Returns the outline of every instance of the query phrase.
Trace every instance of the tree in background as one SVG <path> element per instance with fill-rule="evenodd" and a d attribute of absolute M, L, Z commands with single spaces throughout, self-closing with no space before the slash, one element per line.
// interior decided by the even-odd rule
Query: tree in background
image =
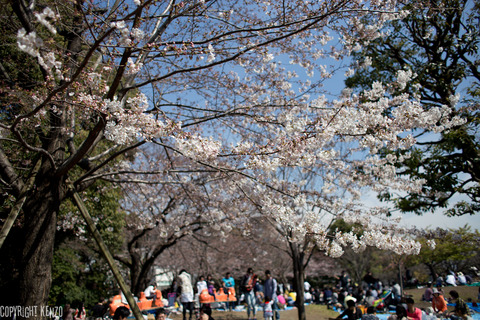
<path fill-rule="evenodd" d="M 415 130 L 444 130 L 464 122 L 442 108 L 421 109 L 416 95 L 389 95 L 387 87 L 407 85 L 406 73 L 383 84 L 378 83 L 358 94 L 347 93 L 331 102 L 322 95 L 322 83 L 331 75 L 323 59 L 327 57 L 338 59 L 347 54 L 361 41 L 370 41 L 381 35 L 377 31 L 386 21 L 403 17 L 394 2 L 333 1 L 321 2 L 208 1 L 163 2 L 151 0 L 126 2 L 43 1 L 3 1 L 2 35 L 8 44 L 2 52 L 1 85 L 1 116 L 0 175 L 2 208 L 23 208 L 0 252 L 6 258 L 0 262 L 2 302 L 8 305 L 35 306 L 46 304 L 51 285 L 51 268 L 61 205 L 71 196 L 70 190 L 85 192 L 100 179 L 113 184 L 153 183 L 144 176 L 152 175 L 158 185 L 177 184 L 189 190 L 200 188 L 209 202 L 203 214 L 215 216 L 213 227 L 224 234 L 238 225 L 245 226 L 263 216 L 285 237 L 291 249 L 298 291 L 303 293 L 303 267 L 310 250 L 315 246 L 333 256 L 341 255 L 343 246 L 350 245 L 360 250 L 366 245 L 376 245 L 389 250 L 416 253 L 420 248 L 408 232 L 399 232 L 383 218 L 385 211 L 380 209 L 365 211 L 360 202 L 361 188 L 417 190 L 423 181 L 396 177 L 393 165 L 378 157 L 378 150 L 409 148 L 416 141 L 403 133 Z M 333 238 L 327 232 L 329 223 L 320 219 L 325 214 L 369 225 L 360 239 L 353 233 L 336 233 Z M 150 162 L 147 171 L 136 164 L 135 151 L 141 146 L 158 145 L 165 156 Z M 141 219 L 145 213 L 126 206 L 133 218 Z M 343 41 L 336 47 L 327 46 L 336 34 Z M 299 308 L 299 320 L 305 319 L 304 308 Z M 166 207 L 162 203 L 155 215 L 160 215 Z M 188 199 L 179 199 L 179 203 L 191 204 Z M 139 229 L 150 227 L 148 219 Z M 14 210 L 2 210 L 2 217 Z M 201 177 L 206 183 L 196 183 Z"/>
<path fill-rule="evenodd" d="M 435 240 L 436 244 L 434 248 L 427 246 L 423 246 L 418 256 L 409 257 L 407 263 L 410 265 L 424 264 L 428 269 L 432 280 L 434 281 L 438 275 L 447 275 L 450 271 L 457 272 L 461 271 L 466 274 L 470 273 L 469 268 L 475 265 L 472 262 L 474 258 L 478 258 L 479 234 L 478 230 L 472 231 L 468 225 L 462 228 L 446 230 L 437 230 Z M 424 239 L 419 239 L 423 243 L 429 240 Z"/>
<path fill-rule="evenodd" d="M 423 109 L 428 110 L 434 107 L 449 108 L 452 116 L 459 115 L 467 121 L 463 124 L 453 127 L 440 133 L 430 130 L 417 130 L 412 133 L 418 141 L 414 146 L 394 153 L 385 151 L 383 157 L 396 164 L 398 174 L 425 180 L 420 192 L 412 191 L 405 195 L 387 191 L 380 193 L 380 198 L 394 202 L 396 207 L 406 212 L 421 213 L 447 207 L 445 213 L 451 216 L 477 213 L 480 207 L 480 182 L 479 107 L 479 88 L 480 72 L 478 62 L 480 10 L 478 1 L 453 0 L 428 1 L 410 2 L 403 8 L 411 12 L 407 17 L 386 24 L 382 31 L 385 35 L 365 44 L 354 56 L 356 63 L 363 66 L 345 82 L 348 87 L 363 89 L 374 81 L 387 82 L 402 72 L 414 73 L 414 78 L 407 86 L 394 86 L 389 89 L 399 94 L 406 93 L 418 95 Z"/>
<path fill-rule="evenodd" d="M 164 269 L 179 271 L 183 268 L 188 269 L 195 279 L 200 275 L 211 274 L 218 284 L 228 271 L 236 279 L 237 298 L 241 295 L 239 284 L 248 267 L 252 267 L 260 278 L 264 277 L 263 273 L 267 268 L 273 272 L 280 283 L 287 283 L 287 278 L 291 278 L 292 270 L 289 258 L 282 249 L 276 233 L 261 233 L 248 236 L 242 235 L 241 230 L 235 229 L 224 237 L 219 237 L 217 233 L 208 232 L 204 229 L 180 240 L 175 247 L 171 247 L 156 263 Z M 260 222 L 254 228 L 259 231 L 269 229 Z"/>
<path fill-rule="evenodd" d="M 83 303 L 85 307 L 90 307 L 97 303 L 101 298 L 105 298 L 110 296 L 114 293 L 113 289 L 118 288 L 108 266 L 99 254 L 85 248 L 72 241 L 68 241 L 55 249 L 52 266 L 52 286 L 50 291 L 48 303 L 51 305 L 61 306 L 67 304 L 76 307 Z"/>
<path fill-rule="evenodd" d="M 125 199 L 121 202 L 127 213 L 125 233 L 125 242 L 123 250 L 114 255 L 114 258 L 128 268 L 132 293 L 137 294 L 145 289 L 151 281 L 151 271 L 157 259 L 169 248 L 176 245 L 179 240 L 198 231 L 214 222 L 214 220 L 208 220 L 208 206 L 203 206 L 202 195 L 196 192 L 202 189 L 188 189 L 179 185 L 172 185 L 166 184 L 160 187 L 155 186 L 139 187 L 138 184 L 133 183 L 124 187 Z"/>

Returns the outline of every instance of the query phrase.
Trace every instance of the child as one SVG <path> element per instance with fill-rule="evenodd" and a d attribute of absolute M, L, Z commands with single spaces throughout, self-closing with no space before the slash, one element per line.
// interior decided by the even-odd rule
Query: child
<path fill-rule="evenodd" d="M 264 319 L 267 320 L 273 320 L 273 300 L 269 297 L 265 297 L 264 308 Z"/>
<path fill-rule="evenodd" d="M 212 310 L 210 306 L 210 305 L 205 304 L 200 308 L 200 312 L 197 318 L 197 320 L 214 320 L 212 316 Z"/>
<path fill-rule="evenodd" d="M 214 297 L 215 301 L 218 299 L 216 299 L 215 290 L 215 282 L 212 277 L 211 275 L 207 275 L 207 280 L 206 280 L 208 292 L 210 295 Z"/>

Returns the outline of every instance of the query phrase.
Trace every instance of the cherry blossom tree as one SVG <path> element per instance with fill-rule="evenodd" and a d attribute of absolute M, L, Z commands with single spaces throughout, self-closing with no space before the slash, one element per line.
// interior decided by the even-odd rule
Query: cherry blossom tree
<path fill-rule="evenodd" d="M 158 185 L 159 180 L 163 180 L 164 176 L 149 172 L 148 179 L 141 182 L 126 178 L 130 183 L 122 186 L 124 197 L 121 205 L 127 213 L 125 233 L 126 240 L 123 251 L 115 255 L 115 259 L 119 261 L 129 269 L 130 283 L 133 293 L 138 293 L 144 290 L 151 281 L 151 271 L 157 259 L 168 249 L 176 245 L 179 240 L 213 224 L 218 223 L 210 213 L 214 211 L 209 205 L 203 190 L 205 183 L 200 179 L 189 184 L 174 180 Z M 143 150 L 137 154 L 135 167 L 141 168 L 140 159 L 147 161 L 160 160 L 155 153 Z M 148 181 L 151 185 L 145 185 Z"/>
<path fill-rule="evenodd" d="M 423 110 L 416 96 L 393 93 L 391 88 L 405 86 L 412 74 L 402 71 L 389 83 L 376 83 L 358 95 L 347 92 L 331 102 L 322 95 L 322 83 L 332 75 L 325 58 L 341 59 L 362 43 L 383 36 L 377 30 L 388 20 L 402 18 L 406 13 L 397 10 L 397 1 L 328 1 L 324 2 L 292 1 L 273 2 L 255 0 L 121 1 L 21 1 L 10 1 L 2 9 L 8 19 L 2 25 L 8 49 L 2 52 L 1 131 L 0 168 L 3 207 L 11 208 L 9 222 L 22 209 L 2 248 L 2 254 L 13 258 L 7 264 L 2 261 L 0 268 L 12 271 L 13 279 L 1 279 L 6 304 L 28 306 L 45 305 L 50 287 L 52 254 L 60 204 L 70 195 L 69 186 L 76 192 L 84 191 L 100 179 L 114 183 L 176 184 L 188 191 L 201 178 L 207 182 L 198 184 L 209 203 L 204 208 L 185 191 L 180 196 L 176 210 L 185 212 L 185 222 L 201 213 L 220 232 L 228 232 L 237 225 L 246 225 L 259 215 L 270 220 L 294 247 L 308 239 L 334 257 L 340 254 L 342 245 L 352 245 L 357 248 L 381 243 L 384 249 L 416 253 L 419 245 L 381 220 L 382 210 L 362 211 L 358 204 L 361 188 L 415 190 L 421 187 L 422 181 L 397 178 L 392 162 L 375 155 L 384 147 L 392 149 L 407 148 L 415 142 L 409 132 L 418 128 L 439 130 L 463 123 L 460 118 L 447 115 L 450 109 L 439 107 Z M 360 239 L 353 234 L 337 233 L 332 240 L 320 215 L 325 213 L 369 224 L 370 228 Z M 140 146 L 157 146 L 164 156 L 157 162 L 149 162 L 148 172 L 137 165 L 133 154 Z M 145 220 L 144 230 L 149 230 L 157 218 L 145 211 L 126 206 L 133 220 Z M 168 191 L 153 213 L 157 216 L 168 212 L 168 199 L 177 199 Z M 132 196 L 143 193 L 131 189 Z M 306 316 L 300 309 L 299 319 Z M 372 217 L 382 221 L 374 224 Z"/>
<path fill-rule="evenodd" d="M 268 230 L 268 224 L 259 221 L 256 225 L 256 235 L 248 236 L 242 235 L 241 230 L 235 229 L 224 237 L 219 237 L 215 232 L 208 232 L 204 229 L 189 236 L 180 239 L 174 247 L 170 247 L 156 262 L 158 266 L 166 270 L 179 271 L 184 268 L 188 270 L 196 280 L 201 275 L 211 274 L 217 282 L 217 286 L 221 284 L 221 280 L 229 271 L 236 280 L 237 298 L 242 294 L 239 290 L 242 277 L 246 272 L 247 268 L 251 267 L 258 276 L 263 279 L 265 270 L 269 269 L 281 283 L 285 283 L 292 273 L 291 263 L 288 255 L 286 255 L 276 232 L 260 233 Z"/>

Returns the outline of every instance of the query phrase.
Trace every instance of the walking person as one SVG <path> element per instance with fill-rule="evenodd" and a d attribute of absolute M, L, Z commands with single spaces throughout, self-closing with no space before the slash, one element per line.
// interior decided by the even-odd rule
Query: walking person
<path fill-rule="evenodd" d="M 194 296 L 194 292 L 191 280 L 191 275 L 184 269 L 182 269 L 178 277 L 178 283 L 180 287 L 180 301 L 183 307 L 183 320 L 186 320 L 186 315 L 187 309 L 189 312 L 189 320 L 193 320 Z"/>
<path fill-rule="evenodd" d="M 257 277 L 254 273 L 252 268 L 248 268 L 247 271 L 242 280 L 242 285 L 241 283 L 242 290 L 245 296 L 245 299 L 247 303 L 247 315 L 249 320 L 256 320 L 256 299 L 254 289 L 257 281 Z M 252 313 L 253 318 L 249 317 Z"/>
<path fill-rule="evenodd" d="M 265 302 L 263 303 L 264 319 L 265 320 L 273 320 L 273 302 L 270 297 L 265 297 Z"/>
<path fill-rule="evenodd" d="M 272 277 L 270 270 L 266 270 L 265 273 L 266 279 L 264 282 L 263 290 L 265 299 L 266 300 L 268 299 L 272 301 L 272 309 L 274 313 L 275 319 L 278 320 L 280 319 L 280 315 L 278 303 L 277 288 L 278 285 L 276 279 Z"/>

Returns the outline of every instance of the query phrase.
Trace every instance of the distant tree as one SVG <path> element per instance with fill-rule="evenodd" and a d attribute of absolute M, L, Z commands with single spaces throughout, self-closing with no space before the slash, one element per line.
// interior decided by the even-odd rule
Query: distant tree
<path fill-rule="evenodd" d="M 129 271 L 130 284 L 132 293 L 137 294 L 145 289 L 152 280 L 152 269 L 155 265 L 156 260 L 169 248 L 175 246 L 179 240 L 200 230 L 212 223 L 216 223 L 213 219 L 209 221 L 202 217 L 208 216 L 205 212 L 201 195 L 194 192 L 202 189 L 187 190 L 187 188 L 176 185 L 166 185 L 162 187 L 145 187 L 141 188 L 134 183 L 124 187 L 125 197 L 122 202 L 126 214 L 125 239 L 122 250 L 113 255 L 115 259 L 123 264 Z"/>
<path fill-rule="evenodd" d="M 221 238 L 214 232 L 208 232 L 206 228 L 182 239 L 164 255 L 159 259 L 158 264 L 165 268 L 178 271 L 185 267 L 195 276 L 210 274 L 219 281 L 224 276 L 226 272 L 230 272 L 235 279 L 239 281 L 245 273 L 248 267 L 252 267 L 259 278 L 264 278 L 264 270 L 269 269 L 282 284 L 292 273 L 291 263 L 288 257 L 281 248 L 281 244 L 275 237 L 277 233 L 263 234 L 256 234 L 248 236 L 242 235 L 242 230 L 234 229 L 228 234 Z M 266 230 L 259 221 L 256 230 Z"/>
<path fill-rule="evenodd" d="M 389 88 L 392 92 L 416 94 L 420 97 L 422 109 L 428 110 L 435 106 L 450 109 L 452 116 L 458 115 L 467 121 L 440 134 L 430 130 L 416 130 L 412 132 L 418 142 L 412 147 L 394 152 L 385 151 L 383 155 L 388 161 L 396 165 L 398 174 L 425 180 L 421 192 L 411 191 L 406 195 L 385 191 L 379 194 L 381 199 L 394 202 L 396 207 L 406 212 L 410 211 L 419 214 L 439 208 L 448 208 L 445 213 L 451 216 L 477 213 L 480 208 L 480 141 L 478 133 L 480 128 L 479 112 L 480 92 L 479 48 L 480 42 L 480 6 L 478 1 L 458 0 L 423 0 L 407 3 L 404 8 L 411 13 L 405 18 L 387 23 L 382 31 L 385 35 L 363 45 L 362 49 L 354 54 L 356 64 L 361 66 L 354 75 L 347 79 L 346 85 L 351 88 L 364 89 L 373 81 L 388 82 L 402 73 L 414 73 L 414 79 L 406 86 L 394 86 Z M 411 117 L 419 117 L 415 113 Z"/>
<path fill-rule="evenodd" d="M 462 271 L 466 272 L 471 265 L 472 258 L 477 257 L 480 244 L 480 234 L 478 230 L 472 231 L 470 226 L 466 226 L 458 229 L 438 230 L 432 234 L 436 243 L 434 247 L 429 246 L 426 239 L 419 239 L 424 245 L 418 255 L 409 257 L 407 263 L 410 265 L 424 264 L 429 269 L 432 279 L 436 279 L 435 274 L 445 274 L 451 271 Z"/>

